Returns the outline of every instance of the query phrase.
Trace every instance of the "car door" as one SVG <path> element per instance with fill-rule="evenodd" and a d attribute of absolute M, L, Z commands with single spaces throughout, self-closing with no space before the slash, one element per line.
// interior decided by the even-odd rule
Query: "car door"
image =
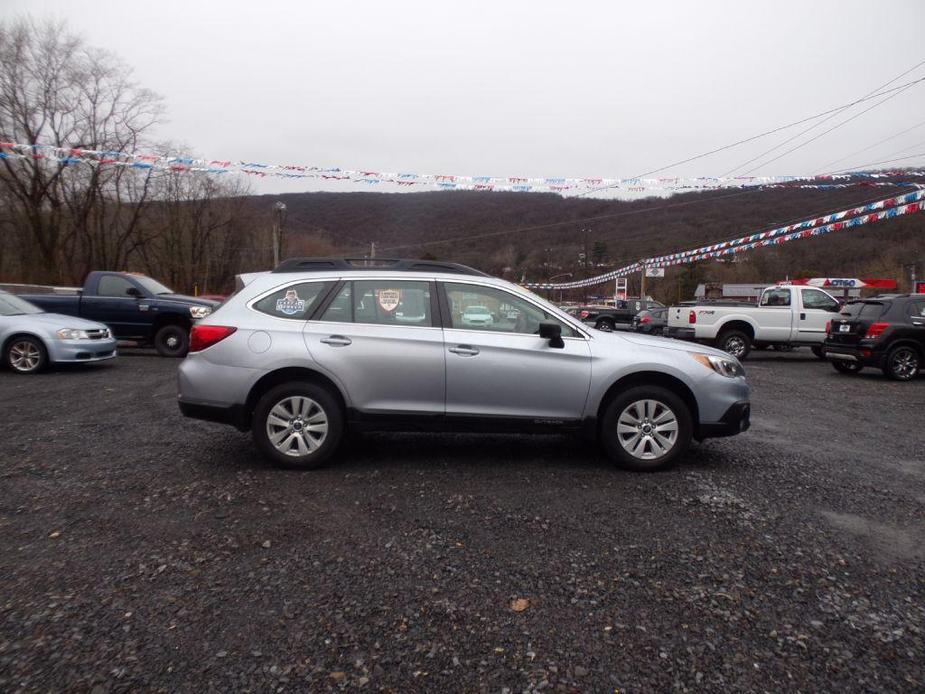
<path fill-rule="evenodd" d="M 835 299 L 823 291 L 813 288 L 801 288 L 799 292 L 801 304 L 799 314 L 795 316 L 793 341 L 804 342 L 823 342 L 826 334 L 826 325 L 838 311 L 839 305 Z"/>
<path fill-rule="evenodd" d="M 590 349 L 587 339 L 578 331 L 526 298 L 499 288 L 464 281 L 439 283 L 444 314 L 444 337 L 446 348 L 446 411 L 448 416 L 474 416 L 566 420 L 576 420 L 582 417 L 589 390 L 591 370 Z M 469 305 L 486 305 L 493 312 L 504 303 L 516 309 L 490 325 L 482 327 L 469 326 L 462 322 L 462 316 Z M 553 321 L 562 324 L 564 348 L 555 348 L 537 334 L 540 321 Z"/>
<path fill-rule="evenodd" d="M 348 394 L 353 407 L 367 415 L 443 415 L 445 406 L 445 362 L 442 331 L 439 325 L 434 283 L 429 280 L 349 279 L 336 289 L 332 299 L 317 318 L 306 323 L 303 333 L 305 342 L 313 360 L 340 382 Z"/>
<path fill-rule="evenodd" d="M 147 336 L 153 319 L 149 316 L 152 301 L 141 287 L 124 276 L 116 274 L 104 274 L 99 277 L 95 293 L 82 295 L 80 302 L 82 317 L 107 324 L 118 337 L 130 338 Z M 139 292 L 139 297 L 129 294 L 130 289 Z"/>

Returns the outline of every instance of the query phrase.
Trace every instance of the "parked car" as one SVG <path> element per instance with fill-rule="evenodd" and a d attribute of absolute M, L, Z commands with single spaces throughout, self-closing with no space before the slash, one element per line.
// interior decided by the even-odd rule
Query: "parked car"
<path fill-rule="evenodd" d="M 809 345 L 818 358 L 824 358 L 823 345 L 826 334 L 826 324 L 839 309 L 839 302 L 827 293 L 814 287 L 791 285 L 770 286 L 762 292 L 757 304 L 727 304 L 721 303 L 674 306 L 669 309 L 667 336 L 712 345 L 742 360 L 747 357 L 754 343 L 760 346 L 787 345 Z"/>
<path fill-rule="evenodd" d="M 577 316 L 585 323 L 594 327 L 599 330 L 607 332 L 613 331 L 617 325 L 631 325 L 635 316 L 639 311 L 665 307 L 660 302 L 644 299 L 630 299 L 626 300 L 618 300 L 612 305 L 592 305 L 579 307 Z"/>
<path fill-rule="evenodd" d="M 105 323 L 117 339 L 133 340 L 152 344 L 163 357 L 182 357 L 188 352 L 190 327 L 198 320 L 210 314 L 220 302 L 177 294 L 159 282 L 143 275 L 121 272 L 96 271 L 88 274 L 82 290 L 72 294 L 47 294 L 25 295 L 25 299 L 46 310 Z"/>
<path fill-rule="evenodd" d="M 604 333 L 591 329 L 530 292 L 465 266 L 429 261 L 378 259 L 376 265 L 355 265 L 348 259 L 291 259 L 270 272 L 249 274 L 243 287 L 212 314 L 192 327 L 190 353 L 179 368 L 178 403 L 185 416 L 227 423 L 251 432 L 258 448 L 269 459 L 284 466 L 312 468 L 329 459 L 348 430 L 390 430 L 554 432 L 578 430 L 598 440 L 614 462 L 637 471 L 665 468 L 682 456 L 691 439 L 735 435 L 749 427 L 749 388 L 738 360 L 715 349 L 631 333 Z M 506 304 L 517 309 L 519 319 L 473 329 L 459 309 L 468 304 L 485 307 Z M 425 309 L 420 320 L 412 323 L 395 320 L 397 306 L 411 298 Z"/>
<path fill-rule="evenodd" d="M 663 335 L 667 325 L 667 315 L 668 311 L 667 307 L 642 310 L 633 317 L 632 327 L 634 331 L 652 335 Z"/>
<path fill-rule="evenodd" d="M 469 327 L 490 327 L 495 321 L 491 313 L 487 307 L 478 305 L 473 305 L 465 308 L 461 318 L 462 324 Z"/>
<path fill-rule="evenodd" d="M 850 302 L 844 307 L 839 316 L 831 321 L 824 345 L 826 356 L 839 373 L 856 374 L 868 366 L 879 368 L 890 378 L 901 381 L 910 381 L 920 373 L 925 362 L 925 295 L 890 295 Z"/>
<path fill-rule="evenodd" d="M 0 290 L 0 340 L 3 362 L 16 373 L 34 374 L 53 363 L 76 362 L 82 363 L 103 361 L 117 357 L 117 345 L 108 328 L 102 324 L 74 317 L 46 312 L 21 297 Z"/>

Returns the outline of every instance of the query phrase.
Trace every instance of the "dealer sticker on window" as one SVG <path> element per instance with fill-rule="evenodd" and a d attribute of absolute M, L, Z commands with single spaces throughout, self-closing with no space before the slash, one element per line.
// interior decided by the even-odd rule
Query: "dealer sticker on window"
<path fill-rule="evenodd" d="M 305 300 L 299 298 L 296 289 L 288 289 L 284 297 L 277 300 L 276 311 L 290 316 L 299 313 L 304 312 L 305 304 Z"/>
<path fill-rule="evenodd" d="M 400 290 L 394 289 L 380 289 L 377 293 L 377 301 L 380 307 L 385 311 L 389 313 L 393 312 L 399 305 L 401 298 L 401 294 Z"/>

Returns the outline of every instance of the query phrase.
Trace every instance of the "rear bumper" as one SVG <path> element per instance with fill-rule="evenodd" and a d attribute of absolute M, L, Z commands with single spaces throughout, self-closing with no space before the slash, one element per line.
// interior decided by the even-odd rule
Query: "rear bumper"
<path fill-rule="evenodd" d="M 718 422 L 701 422 L 697 429 L 696 438 L 701 439 L 732 436 L 746 431 L 750 426 L 750 403 L 746 401 L 740 401 L 730 406 Z"/>
<path fill-rule="evenodd" d="M 825 342 L 823 347 L 826 358 L 835 361 L 843 361 L 861 364 L 867 366 L 878 366 L 882 363 L 883 352 L 878 350 L 874 350 L 870 347 L 858 346 L 850 346 L 837 343 Z"/>
<path fill-rule="evenodd" d="M 668 327 L 664 330 L 666 335 L 671 338 L 689 341 L 696 341 L 695 329 L 686 327 Z"/>
<path fill-rule="evenodd" d="M 186 417 L 233 426 L 242 431 L 247 431 L 251 426 L 244 406 L 236 405 L 225 407 L 178 401 L 180 412 Z"/>

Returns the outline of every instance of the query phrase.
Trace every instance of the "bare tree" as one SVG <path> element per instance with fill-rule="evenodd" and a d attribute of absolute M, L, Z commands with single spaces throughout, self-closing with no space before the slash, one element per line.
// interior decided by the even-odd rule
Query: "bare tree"
<path fill-rule="evenodd" d="M 163 112 L 162 98 L 133 81 L 130 69 L 109 53 L 88 47 L 60 23 L 22 20 L 0 25 L 0 139 L 7 142 L 51 145 L 64 148 L 122 151 L 135 151 Z M 22 273 L 40 280 L 75 279 L 90 267 L 118 267 L 131 254 L 143 204 L 150 193 L 150 173 L 140 176 L 136 170 L 99 160 L 92 163 L 70 163 L 47 157 L 43 150 L 35 150 L 35 156 L 23 159 L 3 158 L 0 167 L 0 189 L 10 205 L 10 217 L 18 222 L 17 250 Z"/>

